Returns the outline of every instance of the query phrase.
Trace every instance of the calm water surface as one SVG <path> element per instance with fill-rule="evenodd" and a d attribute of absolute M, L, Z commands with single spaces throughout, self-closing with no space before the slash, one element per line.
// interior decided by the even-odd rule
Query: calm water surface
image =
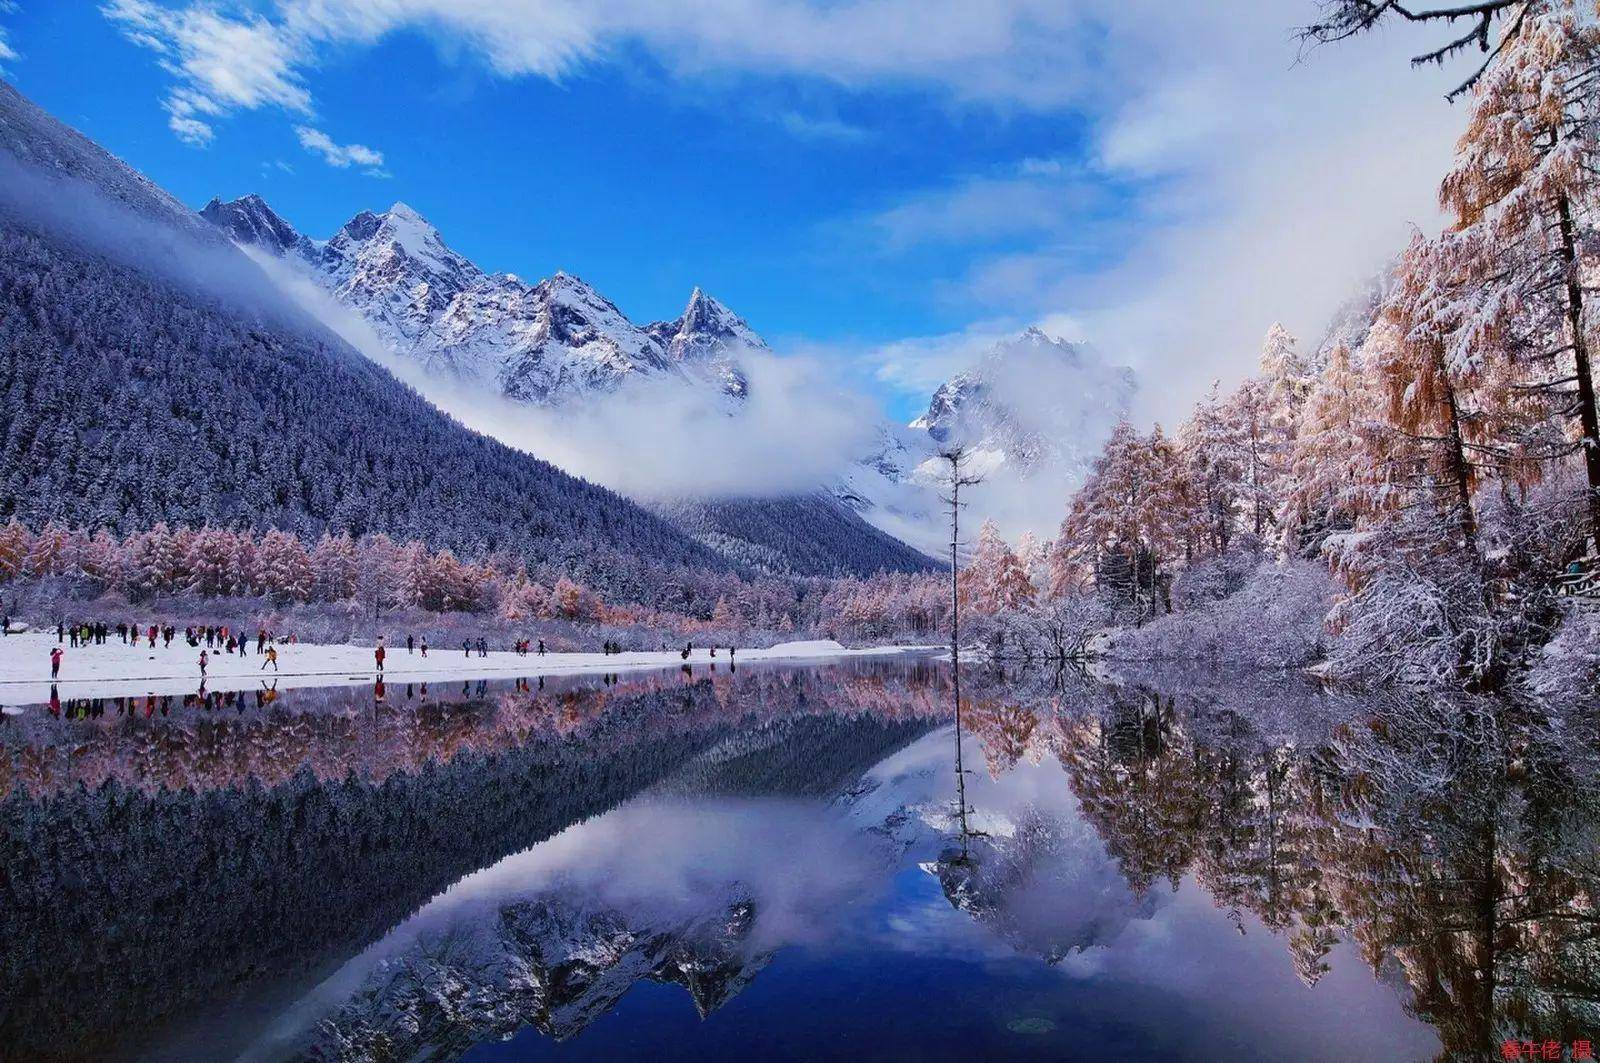
<path fill-rule="evenodd" d="M 1600 843 L 1594 717 L 1495 702 L 1351 700 L 1285 681 L 1168 674 L 1117 678 L 964 671 L 959 731 L 944 665 L 905 660 L 820 667 L 676 671 L 605 678 L 351 687 L 30 705 L 0 727 L 0 1059 L 494 1060 L 604 1058 L 1357 1060 L 1500 1057 L 1502 1040 L 1600 1040 Z"/>

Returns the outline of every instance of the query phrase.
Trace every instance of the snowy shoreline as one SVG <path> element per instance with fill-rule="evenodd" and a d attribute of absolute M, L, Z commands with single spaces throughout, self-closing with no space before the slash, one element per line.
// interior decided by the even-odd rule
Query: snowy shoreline
<path fill-rule="evenodd" d="M 193 693 L 200 684 L 199 651 L 177 638 L 171 647 L 133 648 L 118 641 L 75 648 L 57 641 L 53 632 L 31 632 L 0 637 L 0 705 L 47 703 L 54 685 L 61 698 L 111 697 L 150 693 L 163 694 Z M 493 650 L 485 657 L 432 646 L 427 656 L 388 646 L 384 679 L 391 681 L 427 681 L 595 674 L 729 663 L 727 647 L 718 647 L 714 658 L 707 647 L 697 647 L 685 662 L 678 651 L 636 651 L 617 654 L 581 653 L 517 654 Z M 372 646 L 298 643 L 277 645 L 279 672 L 261 669 L 266 657 L 252 652 L 246 657 L 208 651 L 207 689 L 221 692 L 248 689 L 277 680 L 277 689 L 373 683 L 377 675 Z M 775 662 L 798 663 L 899 655 L 927 651 L 929 646 L 879 646 L 851 649 L 831 640 L 812 640 L 739 650 L 732 660 L 735 664 Z M 65 650 L 60 680 L 50 681 L 49 653 L 58 644 Z"/>

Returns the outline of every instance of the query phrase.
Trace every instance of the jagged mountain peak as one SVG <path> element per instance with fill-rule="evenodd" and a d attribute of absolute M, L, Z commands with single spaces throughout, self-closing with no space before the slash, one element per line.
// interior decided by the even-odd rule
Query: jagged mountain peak
<path fill-rule="evenodd" d="M 737 400 L 747 395 L 748 381 L 736 358 L 741 351 L 766 349 L 766 344 L 740 317 L 696 286 L 680 318 L 639 327 L 613 302 L 586 280 L 563 269 L 531 285 L 512 273 L 487 274 L 447 245 L 436 226 L 402 200 L 382 212 L 359 211 L 324 244 L 300 236 L 256 195 L 227 204 L 215 200 L 201 213 L 239 242 L 261 246 L 281 255 L 298 254 L 333 295 L 364 317 L 394 353 L 414 358 L 429 370 L 492 387 L 508 397 L 545 406 L 610 391 L 636 375 L 668 374 L 714 387 Z"/>
<path fill-rule="evenodd" d="M 765 348 L 765 342 L 751 330 L 747 323 L 725 305 L 696 285 L 692 291 L 683 313 L 675 324 L 675 334 L 684 337 L 703 336 L 735 341 L 746 346 Z"/>
<path fill-rule="evenodd" d="M 412 221 L 431 226 L 419 212 L 402 201 L 395 201 L 386 213 L 389 218 Z"/>
<path fill-rule="evenodd" d="M 318 254 L 316 245 L 273 210 L 259 194 L 252 192 L 226 202 L 217 197 L 212 198 L 200 211 L 201 216 L 226 233 L 238 244 L 262 248 L 279 255 L 295 255 L 310 260 Z"/>

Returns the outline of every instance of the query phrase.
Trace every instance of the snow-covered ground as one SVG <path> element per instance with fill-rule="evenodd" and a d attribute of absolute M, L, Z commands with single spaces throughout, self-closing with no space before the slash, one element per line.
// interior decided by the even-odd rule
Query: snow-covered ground
<path fill-rule="evenodd" d="M 432 645 L 426 658 L 401 644 L 386 646 L 385 677 L 394 680 L 460 679 L 614 672 L 690 665 L 728 664 L 729 648 L 696 647 L 686 663 L 678 652 L 552 653 L 543 656 L 491 651 L 485 657 Z M 104 645 L 73 648 L 66 642 L 58 687 L 61 698 L 108 697 L 133 693 L 190 693 L 200 684 L 199 649 L 192 648 L 179 636 L 170 647 L 140 645 L 135 649 L 113 638 Z M 251 643 L 248 657 L 208 651 L 207 688 L 220 691 L 254 688 L 261 680 L 278 678 L 278 688 L 372 682 L 376 674 L 373 646 L 309 644 L 278 644 L 277 676 Z M 59 645 L 53 632 L 31 632 L 0 637 L 0 705 L 42 703 L 50 699 L 50 650 Z M 908 653 L 923 647 L 893 646 L 848 649 L 829 639 L 786 643 L 763 649 L 737 649 L 734 663 L 815 661 Z"/>

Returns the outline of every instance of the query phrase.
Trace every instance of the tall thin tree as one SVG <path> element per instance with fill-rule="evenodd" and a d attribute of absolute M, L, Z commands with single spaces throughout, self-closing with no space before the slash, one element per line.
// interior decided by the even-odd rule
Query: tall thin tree
<path fill-rule="evenodd" d="M 967 456 L 964 448 L 956 444 L 941 451 L 940 456 L 948 465 L 948 494 L 940 497 L 949 509 L 950 531 L 951 661 L 956 730 L 955 766 L 957 786 L 958 812 L 962 850 L 961 859 L 964 864 L 970 857 L 969 841 L 970 837 L 962 745 L 963 736 L 960 685 L 960 603 L 959 582 L 960 512 L 964 505 L 960 498 L 961 489 L 982 483 L 982 478 L 968 473 L 964 468 Z"/>

